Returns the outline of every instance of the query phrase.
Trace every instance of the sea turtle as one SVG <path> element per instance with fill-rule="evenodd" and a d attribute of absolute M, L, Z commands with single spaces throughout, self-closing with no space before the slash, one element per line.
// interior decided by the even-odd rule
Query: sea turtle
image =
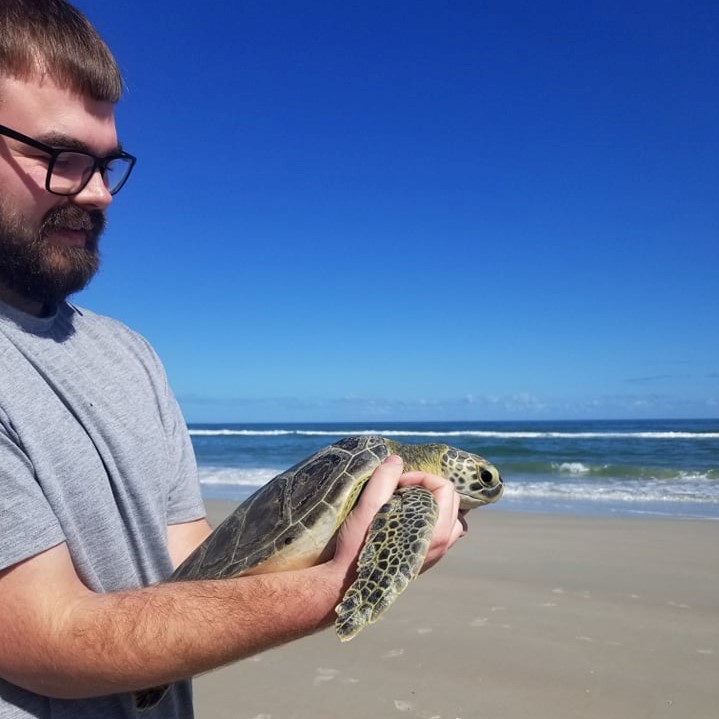
<path fill-rule="evenodd" d="M 170 581 L 225 578 L 310 567 L 332 556 L 336 532 L 356 503 L 364 486 L 374 471 L 389 454 L 402 456 L 405 471 L 420 470 L 443 476 L 452 481 L 461 498 L 460 507 L 465 511 L 498 500 L 504 487 L 498 470 L 484 459 L 474 454 L 442 444 L 402 444 L 376 435 L 347 437 L 325 448 L 272 479 L 238 507 L 214 531 L 176 570 Z M 376 621 L 419 572 L 427 552 L 437 517 L 437 508 L 433 495 L 422 486 L 399 488 L 375 516 L 359 558 L 356 578 L 337 607 L 336 633 L 342 642 L 351 639 L 366 625 Z M 137 693 L 136 698 L 141 709 L 153 707 L 164 693 L 163 687 Z"/>

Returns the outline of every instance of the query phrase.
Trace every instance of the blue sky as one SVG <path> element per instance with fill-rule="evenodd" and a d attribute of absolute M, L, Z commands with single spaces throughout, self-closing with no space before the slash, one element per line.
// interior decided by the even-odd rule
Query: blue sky
<path fill-rule="evenodd" d="M 111 206 L 102 272 L 76 302 L 115 316 L 147 336 L 161 355 L 189 422 L 719 417 L 719 6 L 714 0 L 607 2 L 283 2 L 77 1 L 117 54 L 128 88 L 116 114 L 123 145 L 139 158 L 133 178 Z"/>

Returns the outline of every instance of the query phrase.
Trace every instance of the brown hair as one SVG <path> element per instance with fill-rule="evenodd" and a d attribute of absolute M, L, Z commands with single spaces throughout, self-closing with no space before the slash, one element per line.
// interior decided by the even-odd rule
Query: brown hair
<path fill-rule="evenodd" d="M 84 15 L 64 0 L 0 0 L 0 75 L 28 79 L 37 74 L 47 74 L 59 85 L 99 101 L 118 102 L 122 91 L 122 78 L 116 62 L 108 47 Z"/>

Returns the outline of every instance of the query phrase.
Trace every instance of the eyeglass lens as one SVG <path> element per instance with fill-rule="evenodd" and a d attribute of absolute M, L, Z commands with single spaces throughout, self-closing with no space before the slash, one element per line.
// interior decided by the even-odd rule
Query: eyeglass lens
<path fill-rule="evenodd" d="M 69 195 L 81 191 L 88 182 L 96 167 L 95 159 L 86 154 L 67 151 L 58 153 L 51 167 L 48 189 L 52 192 Z M 132 162 L 126 158 L 120 157 L 109 161 L 102 172 L 102 176 L 108 191 L 113 194 L 122 186 L 132 166 Z"/>

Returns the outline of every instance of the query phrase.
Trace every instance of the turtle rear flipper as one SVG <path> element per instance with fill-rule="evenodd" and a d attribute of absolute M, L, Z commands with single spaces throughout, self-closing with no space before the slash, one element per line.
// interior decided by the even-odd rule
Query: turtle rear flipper
<path fill-rule="evenodd" d="M 142 690 L 140 690 L 134 693 L 135 706 L 140 711 L 147 711 L 152 709 L 160 703 L 169 689 L 169 685 L 155 687 Z"/>
<path fill-rule="evenodd" d="M 342 602 L 336 607 L 337 617 L 335 625 L 337 635 L 343 642 L 351 639 L 365 626 L 374 622 L 381 616 L 419 573 L 427 553 L 438 516 L 438 507 L 431 492 L 419 486 L 400 488 L 379 511 L 374 519 L 358 561 L 358 577 L 344 595 Z"/>

